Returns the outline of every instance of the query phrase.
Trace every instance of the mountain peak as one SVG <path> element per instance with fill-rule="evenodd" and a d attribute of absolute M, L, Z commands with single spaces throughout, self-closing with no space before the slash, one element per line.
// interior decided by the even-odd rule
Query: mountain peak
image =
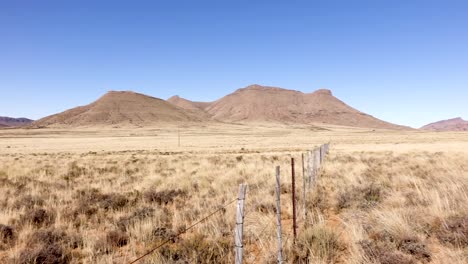
<path fill-rule="evenodd" d="M 58 114 L 46 117 L 33 123 L 33 126 L 43 127 L 44 126 L 90 127 L 97 126 L 137 126 L 154 125 L 163 123 L 178 122 L 198 122 L 203 119 L 185 111 L 164 100 L 131 91 L 109 91 L 100 98 L 92 103 L 85 106 L 77 107 Z"/>
<path fill-rule="evenodd" d="M 263 86 L 254 84 L 238 90 L 216 101 L 205 109 L 215 120 L 226 122 L 272 122 L 305 124 L 314 123 L 323 123 L 348 126 L 394 129 L 406 129 L 406 128 L 386 122 L 365 114 L 347 105 L 333 96 L 331 91 L 327 89 L 321 89 L 307 94 L 299 91 L 275 87 Z"/>
<path fill-rule="evenodd" d="M 332 96 L 333 95 L 331 90 L 327 89 L 321 89 L 317 90 L 313 93 L 317 94 L 321 94 L 328 95 Z"/>

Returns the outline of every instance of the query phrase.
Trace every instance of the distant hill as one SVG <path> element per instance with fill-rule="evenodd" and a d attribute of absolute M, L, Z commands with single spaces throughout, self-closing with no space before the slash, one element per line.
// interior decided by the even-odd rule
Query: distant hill
<path fill-rule="evenodd" d="M 165 123 L 199 122 L 205 120 L 202 118 L 171 104 L 164 100 L 129 91 L 110 91 L 96 101 L 88 105 L 74 108 L 58 114 L 53 115 L 40 119 L 32 124 L 33 127 L 59 127 L 63 126 L 70 127 L 80 127 L 85 126 L 89 127 L 102 126 L 124 127 L 125 126 L 142 126 L 155 125 Z"/>
<path fill-rule="evenodd" d="M 196 115 L 202 116 L 204 118 L 210 118 L 210 115 L 204 110 L 209 106 L 210 106 L 211 102 L 201 102 L 191 101 L 180 97 L 176 95 L 177 96 L 173 96 L 167 100 L 170 103 L 174 105 L 192 113 Z"/>
<path fill-rule="evenodd" d="M 240 89 L 208 105 L 204 110 L 216 120 L 227 122 L 251 122 L 255 121 L 266 122 L 298 123 L 302 124 L 315 123 L 323 123 L 337 125 L 370 128 L 395 129 L 409 129 L 409 128 L 389 123 L 378 119 L 372 116 L 359 111 L 347 105 L 332 95 L 332 91 L 323 89 L 310 93 L 303 93 L 299 91 L 285 89 L 281 88 L 256 85 L 252 85 L 245 88 Z"/>
<path fill-rule="evenodd" d="M 468 131 L 468 121 L 463 120 L 463 119 L 459 117 L 457 118 L 449 119 L 431 123 L 422 127 L 421 129 L 425 130 L 440 131 Z"/>
<path fill-rule="evenodd" d="M 33 122 L 33 120 L 25 118 L 18 118 L 6 117 L 0 116 L 0 127 L 12 127 L 25 126 Z"/>

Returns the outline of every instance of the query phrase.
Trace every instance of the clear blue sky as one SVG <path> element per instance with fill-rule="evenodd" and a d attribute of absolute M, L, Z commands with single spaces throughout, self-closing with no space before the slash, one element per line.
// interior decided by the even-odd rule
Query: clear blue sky
<path fill-rule="evenodd" d="M 468 119 L 468 1 L 371 0 L 367 1 L 242 1 L 236 0 L 198 1 L 101 1 L 97 0 L 63 1 L 40 1 L 0 1 L 0 115 L 38 118 L 93 101 L 108 90 L 132 90 L 165 99 L 175 94 L 193 100 L 210 101 L 253 83 L 282 87 L 308 92 L 321 88 L 330 88 L 336 96 L 355 108 L 391 122 L 418 127 L 429 122 L 460 116 Z"/>

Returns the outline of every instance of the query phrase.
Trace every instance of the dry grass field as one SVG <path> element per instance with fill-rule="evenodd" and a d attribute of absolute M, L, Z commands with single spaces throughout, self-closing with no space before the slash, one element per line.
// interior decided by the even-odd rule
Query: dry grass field
<path fill-rule="evenodd" d="M 290 126 L 260 124 L 256 126 L 230 125 L 213 125 L 202 127 L 178 127 L 172 126 L 149 129 L 92 130 L 0 130 L 0 263 L 128 263 L 168 238 L 173 240 L 144 259 L 139 263 L 233 263 L 233 233 L 235 222 L 235 204 L 230 205 L 178 238 L 172 236 L 193 223 L 235 199 L 240 183 L 248 183 L 244 237 L 245 244 L 244 263 L 275 263 L 277 246 L 275 215 L 274 179 L 275 166 L 281 166 L 282 180 L 282 201 L 284 252 L 287 263 L 468 263 L 468 133 L 439 133 L 412 131 L 377 131 L 336 127 Z M 295 157 L 298 183 L 299 210 L 302 214 L 301 154 L 330 140 L 331 147 L 315 186 L 306 202 L 308 218 L 299 217 L 299 237 L 295 246 L 292 240 L 290 158 Z M 178 147 L 178 129 L 182 145 Z"/>

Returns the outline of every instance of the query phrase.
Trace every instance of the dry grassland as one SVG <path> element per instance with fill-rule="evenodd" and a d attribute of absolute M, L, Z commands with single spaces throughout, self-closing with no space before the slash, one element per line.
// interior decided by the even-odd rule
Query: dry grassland
<path fill-rule="evenodd" d="M 212 212 L 235 199 L 239 183 L 249 184 L 246 203 L 245 245 L 245 263 L 276 263 L 276 241 L 274 181 L 274 166 L 281 165 L 284 248 L 287 263 L 392 263 L 468 263 L 468 133 L 439 133 L 374 131 L 333 127 L 323 130 L 312 127 L 214 125 L 206 127 L 180 127 L 182 147 L 178 147 L 177 127 L 130 130 L 99 130 L 85 129 L 78 131 L 52 130 L 0 130 L 0 263 L 127 263 Z M 144 259 L 140 263 L 233 263 L 233 231 L 235 223 L 235 203 Z M 290 189 L 290 157 L 298 159 L 297 174 L 301 180 L 300 155 L 329 140 L 333 143 L 315 187 L 307 200 L 308 219 L 299 218 L 299 238 L 296 245 L 292 244 Z M 303 181 L 298 180 L 299 198 Z M 299 199 L 299 213 L 304 203 Z"/>

